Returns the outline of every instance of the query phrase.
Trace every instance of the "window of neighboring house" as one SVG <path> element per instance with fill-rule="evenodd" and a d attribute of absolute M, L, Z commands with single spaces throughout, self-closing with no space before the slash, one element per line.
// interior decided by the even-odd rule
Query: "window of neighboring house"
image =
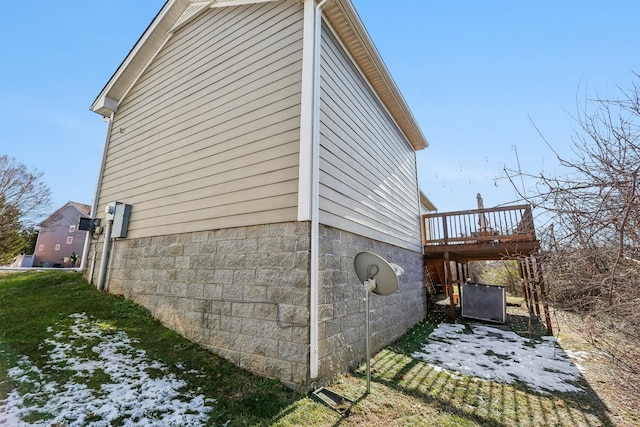
<path fill-rule="evenodd" d="M 56 244 L 55 246 L 55 250 L 58 251 L 60 250 L 60 244 Z"/>
<path fill-rule="evenodd" d="M 74 237 L 71 236 L 67 237 L 66 245 L 67 244 L 72 244 L 73 242 L 73 238 Z"/>
<path fill-rule="evenodd" d="M 44 244 L 43 246 L 42 244 L 38 246 L 38 251 L 44 251 Z"/>
<path fill-rule="evenodd" d="M 77 226 L 73 225 L 70 225 L 69 228 L 69 233 L 74 233 L 75 231 L 75 227 Z"/>

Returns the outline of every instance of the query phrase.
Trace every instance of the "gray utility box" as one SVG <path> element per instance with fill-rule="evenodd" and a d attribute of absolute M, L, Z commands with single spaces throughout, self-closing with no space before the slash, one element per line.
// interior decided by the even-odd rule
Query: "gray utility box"
<path fill-rule="evenodd" d="M 465 317 L 481 320 L 505 323 L 506 319 L 506 292 L 505 288 L 501 286 L 470 283 L 465 283 L 462 285 L 461 308 L 461 315 Z"/>
<path fill-rule="evenodd" d="M 116 202 L 111 235 L 111 238 L 126 238 L 128 231 L 128 226 L 131 209 L 131 205 Z"/>

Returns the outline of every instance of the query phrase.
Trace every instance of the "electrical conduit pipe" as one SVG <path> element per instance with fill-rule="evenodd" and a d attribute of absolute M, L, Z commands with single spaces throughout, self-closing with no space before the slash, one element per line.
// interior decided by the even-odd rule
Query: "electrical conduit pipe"
<path fill-rule="evenodd" d="M 102 292 L 105 288 L 105 283 L 108 261 L 108 255 L 110 247 L 111 239 L 111 232 L 113 224 L 113 218 L 107 220 L 104 238 L 103 250 L 101 260 L 97 289 Z"/>

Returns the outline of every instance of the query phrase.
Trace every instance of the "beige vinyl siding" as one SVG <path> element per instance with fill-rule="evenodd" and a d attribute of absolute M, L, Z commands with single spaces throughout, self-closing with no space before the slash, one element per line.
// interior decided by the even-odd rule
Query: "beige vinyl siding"
<path fill-rule="evenodd" d="M 404 248 L 421 251 L 418 191 L 416 177 L 415 153 L 397 127 L 332 33 L 325 25 L 322 38 L 321 100 L 320 219 L 322 223 Z"/>
<path fill-rule="evenodd" d="M 118 200 L 132 205 L 129 238 L 296 220 L 297 214 L 297 196 L 303 17 L 301 4 L 293 0 L 252 5 L 209 9 L 177 31 L 171 37 L 120 105 L 114 121 L 100 197 L 100 207 L 113 200 Z"/>

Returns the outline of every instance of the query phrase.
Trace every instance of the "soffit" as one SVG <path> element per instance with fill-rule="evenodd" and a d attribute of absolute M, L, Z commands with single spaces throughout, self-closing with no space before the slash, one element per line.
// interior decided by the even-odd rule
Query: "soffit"
<path fill-rule="evenodd" d="M 137 42 L 98 96 L 90 108 L 97 113 L 107 117 L 117 110 L 117 106 L 135 82 L 169 37 L 169 32 L 192 2 L 188 0 L 168 0 Z"/>
<path fill-rule="evenodd" d="M 334 29 L 351 55 L 410 142 L 416 151 L 427 147 L 428 143 L 400 92 L 355 10 L 350 0 L 334 0 L 328 2 L 324 10 L 325 17 Z"/>

